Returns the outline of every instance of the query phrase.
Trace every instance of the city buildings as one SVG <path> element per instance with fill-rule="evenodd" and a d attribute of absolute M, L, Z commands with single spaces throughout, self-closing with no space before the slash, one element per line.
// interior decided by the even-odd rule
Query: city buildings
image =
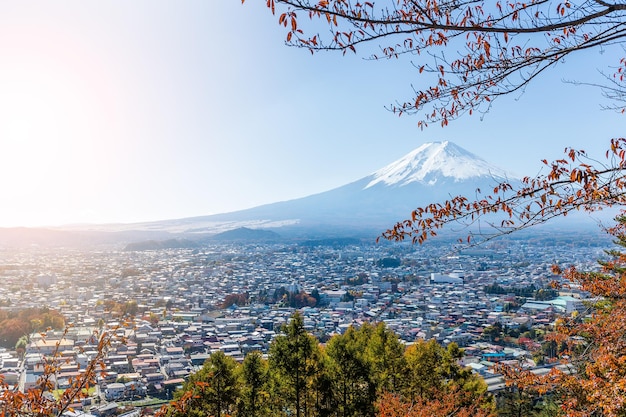
<path fill-rule="evenodd" d="M 499 383 L 492 369 L 495 362 L 513 360 L 534 366 L 533 355 L 538 343 L 526 334 L 535 329 L 548 329 L 559 314 L 585 313 L 584 294 L 574 287 L 553 300 L 533 300 L 532 289 L 548 288 L 552 281 L 561 279 L 550 272 L 554 262 L 592 270 L 610 242 L 600 237 L 578 240 L 550 235 L 498 241 L 486 248 L 451 254 L 447 245 L 362 244 L 345 246 L 303 245 L 296 243 L 255 243 L 211 244 L 201 248 L 146 251 L 128 251 L 106 248 L 84 250 L 33 248 L 26 250 L 2 249 L 0 268 L 0 304 L 5 311 L 43 307 L 61 312 L 72 326 L 66 334 L 50 331 L 32 335 L 24 352 L 19 353 L 8 346 L 0 355 L 5 382 L 15 381 L 23 391 L 35 385 L 45 357 L 56 353 L 64 358 L 64 366 L 54 379 L 59 389 L 82 371 L 97 352 L 96 343 L 101 332 L 115 332 L 122 342 L 115 343 L 107 353 L 105 374 L 100 377 L 93 405 L 96 413 L 105 403 L 127 401 L 148 396 L 167 398 L 214 352 L 219 350 L 239 361 L 250 351 L 267 352 L 272 341 L 297 308 L 302 314 L 306 329 L 323 342 L 353 326 L 368 322 L 383 322 L 408 344 L 418 339 L 435 339 L 442 344 L 455 343 L 465 348 L 465 364 L 494 383 L 490 387 L 496 390 Z M 386 267 L 380 259 L 398 259 Z M 296 292 L 308 295 L 298 299 Z"/>

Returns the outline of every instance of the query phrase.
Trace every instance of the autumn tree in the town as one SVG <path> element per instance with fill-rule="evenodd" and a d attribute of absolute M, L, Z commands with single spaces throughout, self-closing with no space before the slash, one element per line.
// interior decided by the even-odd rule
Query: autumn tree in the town
<path fill-rule="evenodd" d="M 31 331 L 31 327 L 29 322 L 22 320 L 18 318 L 13 318 L 2 321 L 2 325 L 0 328 L 0 345 L 5 346 L 15 346 L 18 340 L 25 335 L 29 335 Z"/>
<path fill-rule="evenodd" d="M 19 339 L 34 332 L 42 332 L 49 328 L 62 331 L 65 327 L 65 320 L 61 314 L 57 311 L 46 308 L 27 308 L 29 309 L 3 311 L 3 313 L 0 317 L 0 346 L 10 348 L 14 348 Z"/>
<path fill-rule="evenodd" d="M 220 306 L 222 308 L 227 308 L 236 305 L 241 306 L 249 304 L 249 297 L 247 293 L 242 294 L 228 294 L 223 301 Z"/>

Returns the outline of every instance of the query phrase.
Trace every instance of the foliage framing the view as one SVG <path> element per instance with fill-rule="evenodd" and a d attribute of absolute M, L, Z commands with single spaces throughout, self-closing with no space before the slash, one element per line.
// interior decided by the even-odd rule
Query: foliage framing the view
<path fill-rule="evenodd" d="M 279 16 L 277 22 L 287 30 L 286 40 L 289 45 L 307 48 L 311 51 L 348 51 L 357 52 L 357 48 L 372 44 L 380 49 L 380 54 L 371 54 L 373 59 L 398 57 L 404 55 L 413 56 L 418 75 L 424 73 L 435 75 L 426 79 L 430 87 L 414 90 L 412 98 L 393 105 L 392 111 L 419 115 L 419 126 L 426 126 L 429 122 L 438 121 L 443 125 L 462 114 L 488 110 L 496 98 L 522 89 L 545 70 L 563 61 L 567 56 L 584 50 L 622 43 L 625 36 L 626 3 L 616 1 L 561 1 L 531 0 L 527 2 L 502 1 L 394 0 L 372 1 L 324 0 L 266 0 L 268 8 Z M 604 87 L 605 95 L 617 102 L 616 108 L 623 112 L 625 99 L 623 86 L 626 58 L 617 61 Z M 312 25 L 302 24 L 303 16 L 313 21 Z M 318 30 L 324 26 L 328 27 L 326 31 Z"/>
<path fill-rule="evenodd" d="M 347 0 L 266 0 L 273 14 L 281 4 L 286 7 L 277 19 L 287 30 L 287 43 L 312 50 L 354 51 L 363 44 L 374 43 L 380 45 L 381 57 L 389 58 L 412 54 L 425 61 L 416 65 L 418 73 L 432 75 L 430 87 L 415 90 L 413 96 L 392 106 L 398 114 L 418 114 L 421 128 L 434 121 L 446 126 L 449 121 L 466 113 L 485 112 L 499 96 L 522 90 L 533 79 L 569 55 L 592 48 L 624 44 L 626 4 L 601 0 L 577 2 L 531 1 L 527 3 L 509 2 L 410 0 L 385 1 L 382 7 L 373 2 L 351 2 Z M 420 243 L 450 222 L 461 220 L 473 221 L 487 213 L 502 212 L 509 218 L 496 226 L 498 234 L 534 225 L 578 209 L 591 210 L 624 203 L 624 168 L 626 139 L 612 139 L 605 163 L 587 159 L 585 151 L 566 149 L 566 158 L 545 163 L 551 171 L 545 176 L 524 179 L 520 190 L 507 183 L 500 184 L 493 191 L 475 200 L 459 196 L 446 202 L 416 209 L 409 220 L 399 223 L 385 234 L 386 238 L 400 240 L 408 238 Z M 577 318 L 561 322 L 552 338 L 567 345 L 572 356 L 578 360 L 575 374 L 553 372 L 546 380 L 524 373 L 509 374 L 508 383 L 533 389 L 538 393 L 554 392 L 567 415 L 622 415 L 626 399 L 626 377 L 623 336 L 626 326 L 624 299 L 626 260 L 621 252 L 611 252 L 612 259 L 604 263 L 603 274 L 588 274 L 569 269 L 565 275 L 584 289 L 604 299 L 587 319 Z M 355 414 L 347 403 L 338 400 L 331 394 L 342 391 L 342 398 L 373 398 L 375 393 L 383 399 L 379 406 L 383 415 L 424 415 L 405 413 L 416 404 L 427 410 L 440 402 L 442 408 L 431 408 L 430 414 L 463 414 L 445 395 L 463 399 L 453 391 L 444 391 L 442 398 L 411 399 L 403 390 L 403 378 L 395 373 L 405 365 L 392 346 L 368 348 L 388 357 L 391 362 L 381 362 L 381 356 L 367 364 L 367 369 L 393 369 L 390 374 L 357 373 L 355 377 L 364 378 L 357 388 L 373 390 L 362 393 L 334 389 L 331 369 L 353 370 L 340 360 L 362 360 L 354 346 L 337 347 L 337 358 L 327 355 L 299 329 L 295 334 L 286 333 L 284 343 L 296 334 L 302 344 L 294 351 L 277 349 L 274 355 L 304 354 L 295 358 L 285 357 L 273 362 L 276 367 L 294 365 L 301 379 L 285 387 L 285 373 L 275 372 L 265 388 L 285 395 L 267 407 L 299 415 L 311 407 L 322 411 L 342 406 L 343 415 L 365 415 L 372 412 L 371 403 Z M 96 357 L 83 377 L 77 378 L 58 402 L 43 396 L 58 364 L 50 361 L 37 389 L 24 394 L 4 386 L 2 415 L 49 415 L 63 412 L 93 383 L 100 360 Z M 624 111 L 624 77 L 626 58 L 621 58 L 607 76 L 604 94 L 614 100 L 616 110 Z M 303 15 L 330 26 L 326 34 L 304 32 L 300 19 Z M 489 408 L 469 404 L 468 414 L 490 413 Z M 612 231 L 620 243 L 626 242 L 623 223 Z M 103 355 L 110 340 L 101 336 L 98 348 L 99 355 Z M 197 399 L 194 392 L 180 399 Z M 325 362 L 334 363 L 335 368 L 324 366 Z M 226 409 L 235 409 L 231 401 Z"/>
<path fill-rule="evenodd" d="M 495 223 L 489 222 L 491 234 L 470 235 L 466 238 L 469 244 L 472 238 L 488 239 L 540 224 L 557 217 L 565 216 L 571 212 L 580 210 L 590 212 L 614 206 L 620 207 L 626 204 L 626 176 L 623 171 L 626 166 L 626 138 L 612 139 L 609 149 L 606 153 L 606 163 L 591 159 L 584 150 L 566 149 L 566 157 L 550 162 L 542 161 L 550 170 L 548 174 L 535 177 L 524 177 L 518 189 L 506 182 L 498 184 L 489 195 L 477 190 L 478 199 L 472 199 L 462 196 L 457 196 L 442 203 L 434 203 L 415 209 L 411 214 L 411 218 L 397 223 L 394 227 L 383 233 L 383 237 L 390 240 L 401 241 L 409 238 L 415 243 L 422 243 L 430 237 L 437 235 L 437 231 L 450 224 L 457 223 L 472 224 L 490 214 L 504 213 L 505 219 Z"/>

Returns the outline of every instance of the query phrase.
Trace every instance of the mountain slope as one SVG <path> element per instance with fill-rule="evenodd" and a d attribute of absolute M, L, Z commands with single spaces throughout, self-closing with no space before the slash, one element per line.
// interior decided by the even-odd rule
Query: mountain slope
<path fill-rule="evenodd" d="M 297 199 L 264 205 L 245 210 L 221 214 L 145 224 L 152 229 L 169 229 L 173 228 L 190 233 L 210 233 L 218 227 L 229 229 L 242 226 L 271 228 L 275 227 L 330 228 L 334 227 L 380 229 L 406 217 L 418 206 L 440 201 L 461 194 L 471 196 L 477 188 L 488 189 L 510 177 L 505 172 L 453 143 L 445 141 L 425 144 L 398 160 L 367 176 L 356 181 L 329 191 Z"/>

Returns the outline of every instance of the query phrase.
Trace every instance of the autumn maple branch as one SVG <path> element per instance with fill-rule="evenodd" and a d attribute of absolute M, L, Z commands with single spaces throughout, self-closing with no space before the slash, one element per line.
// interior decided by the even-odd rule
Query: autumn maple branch
<path fill-rule="evenodd" d="M 392 26 L 401 25 L 413 27 L 407 32 L 414 32 L 430 30 L 438 30 L 456 32 L 474 32 L 479 26 L 481 31 L 487 33 L 528 34 L 554 31 L 586 24 L 617 11 L 626 10 L 626 4 L 603 4 L 599 2 L 604 8 L 595 12 L 573 19 L 562 19 L 554 23 L 548 23 L 531 26 L 494 26 L 493 22 L 503 21 L 531 8 L 535 8 L 539 5 L 547 3 L 546 1 L 532 2 L 528 5 L 519 3 L 519 8 L 502 15 L 498 20 L 488 19 L 482 21 L 466 20 L 456 24 L 445 24 L 433 19 L 435 9 L 419 6 L 415 0 L 408 1 L 419 13 L 411 14 L 406 12 L 402 9 L 395 11 L 399 18 L 388 12 L 383 13 L 380 18 L 375 18 L 369 15 L 349 12 L 358 9 L 356 5 L 352 10 L 346 2 L 341 0 L 333 1 L 320 1 L 314 5 L 310 1 L 290 0 L 276 0 L 276 3 L 281 3 L 294 8 L 294 10 L 308 12 L 315 15 L 322 15 L 344 20 L 353 23 L 380 26 Z M 453 7 L 452 10 L 464 12 L 460 7 Z M 402 17 L 410 14 L 414 18 L 408 19 Z M 535 22 L 539 22 L 539 16 L 535 15 Z M 398 31 L 394 30 L 393 33 L 402 33 L 407 31 Z M 428 22 L 417 20 L 426 18 Z M 335 8 L 330 7 L 335 4 Z"/>
<path fill-rule="evenodd" d="M 626 176 L 623 172 L 626 167 L 626 138 L 611 140 L 611 147 L 606 156 L 610 164 L 596 169 L 587 163 L 586 152 L 566 149 L 567 158 L 548 163 L 545 159 L 544 164 L 551 167 L 551 173 L 533 178 L 523 178 L 521 187 L 515 190 L 514 186 L 507 182 L 499 184 L 493 189 L 493 194 L 482 197 L 479 189 L 477 199 L 472 201 L 460 195 L 442 203 L 434 203 L 427 206 L 418 208 L 411 213 L 411 218 L 397 223 L 394 227 L 384 232 L 381 237 L 388 240 L 399 241 L 410 239 L 414 243 L 422 243 L 438 234 L 438 230 L 450 224 L 461 224 L 468 226 L 477 221 L 488 219 L 487 215 L 501 213 L 506 216 L 499 225 L 493 222 L 486 222 L 495 232 L 490 236 L 486 236 L 483 231 L 478 234 L 470 233 L 464 241 L 472 244 L 472 239 L 479 235 L 483 238 L 482 242 L 519 230 L 543 223 L 576 210 L 591 212 L 607 207 L 626 204 Z"/>

